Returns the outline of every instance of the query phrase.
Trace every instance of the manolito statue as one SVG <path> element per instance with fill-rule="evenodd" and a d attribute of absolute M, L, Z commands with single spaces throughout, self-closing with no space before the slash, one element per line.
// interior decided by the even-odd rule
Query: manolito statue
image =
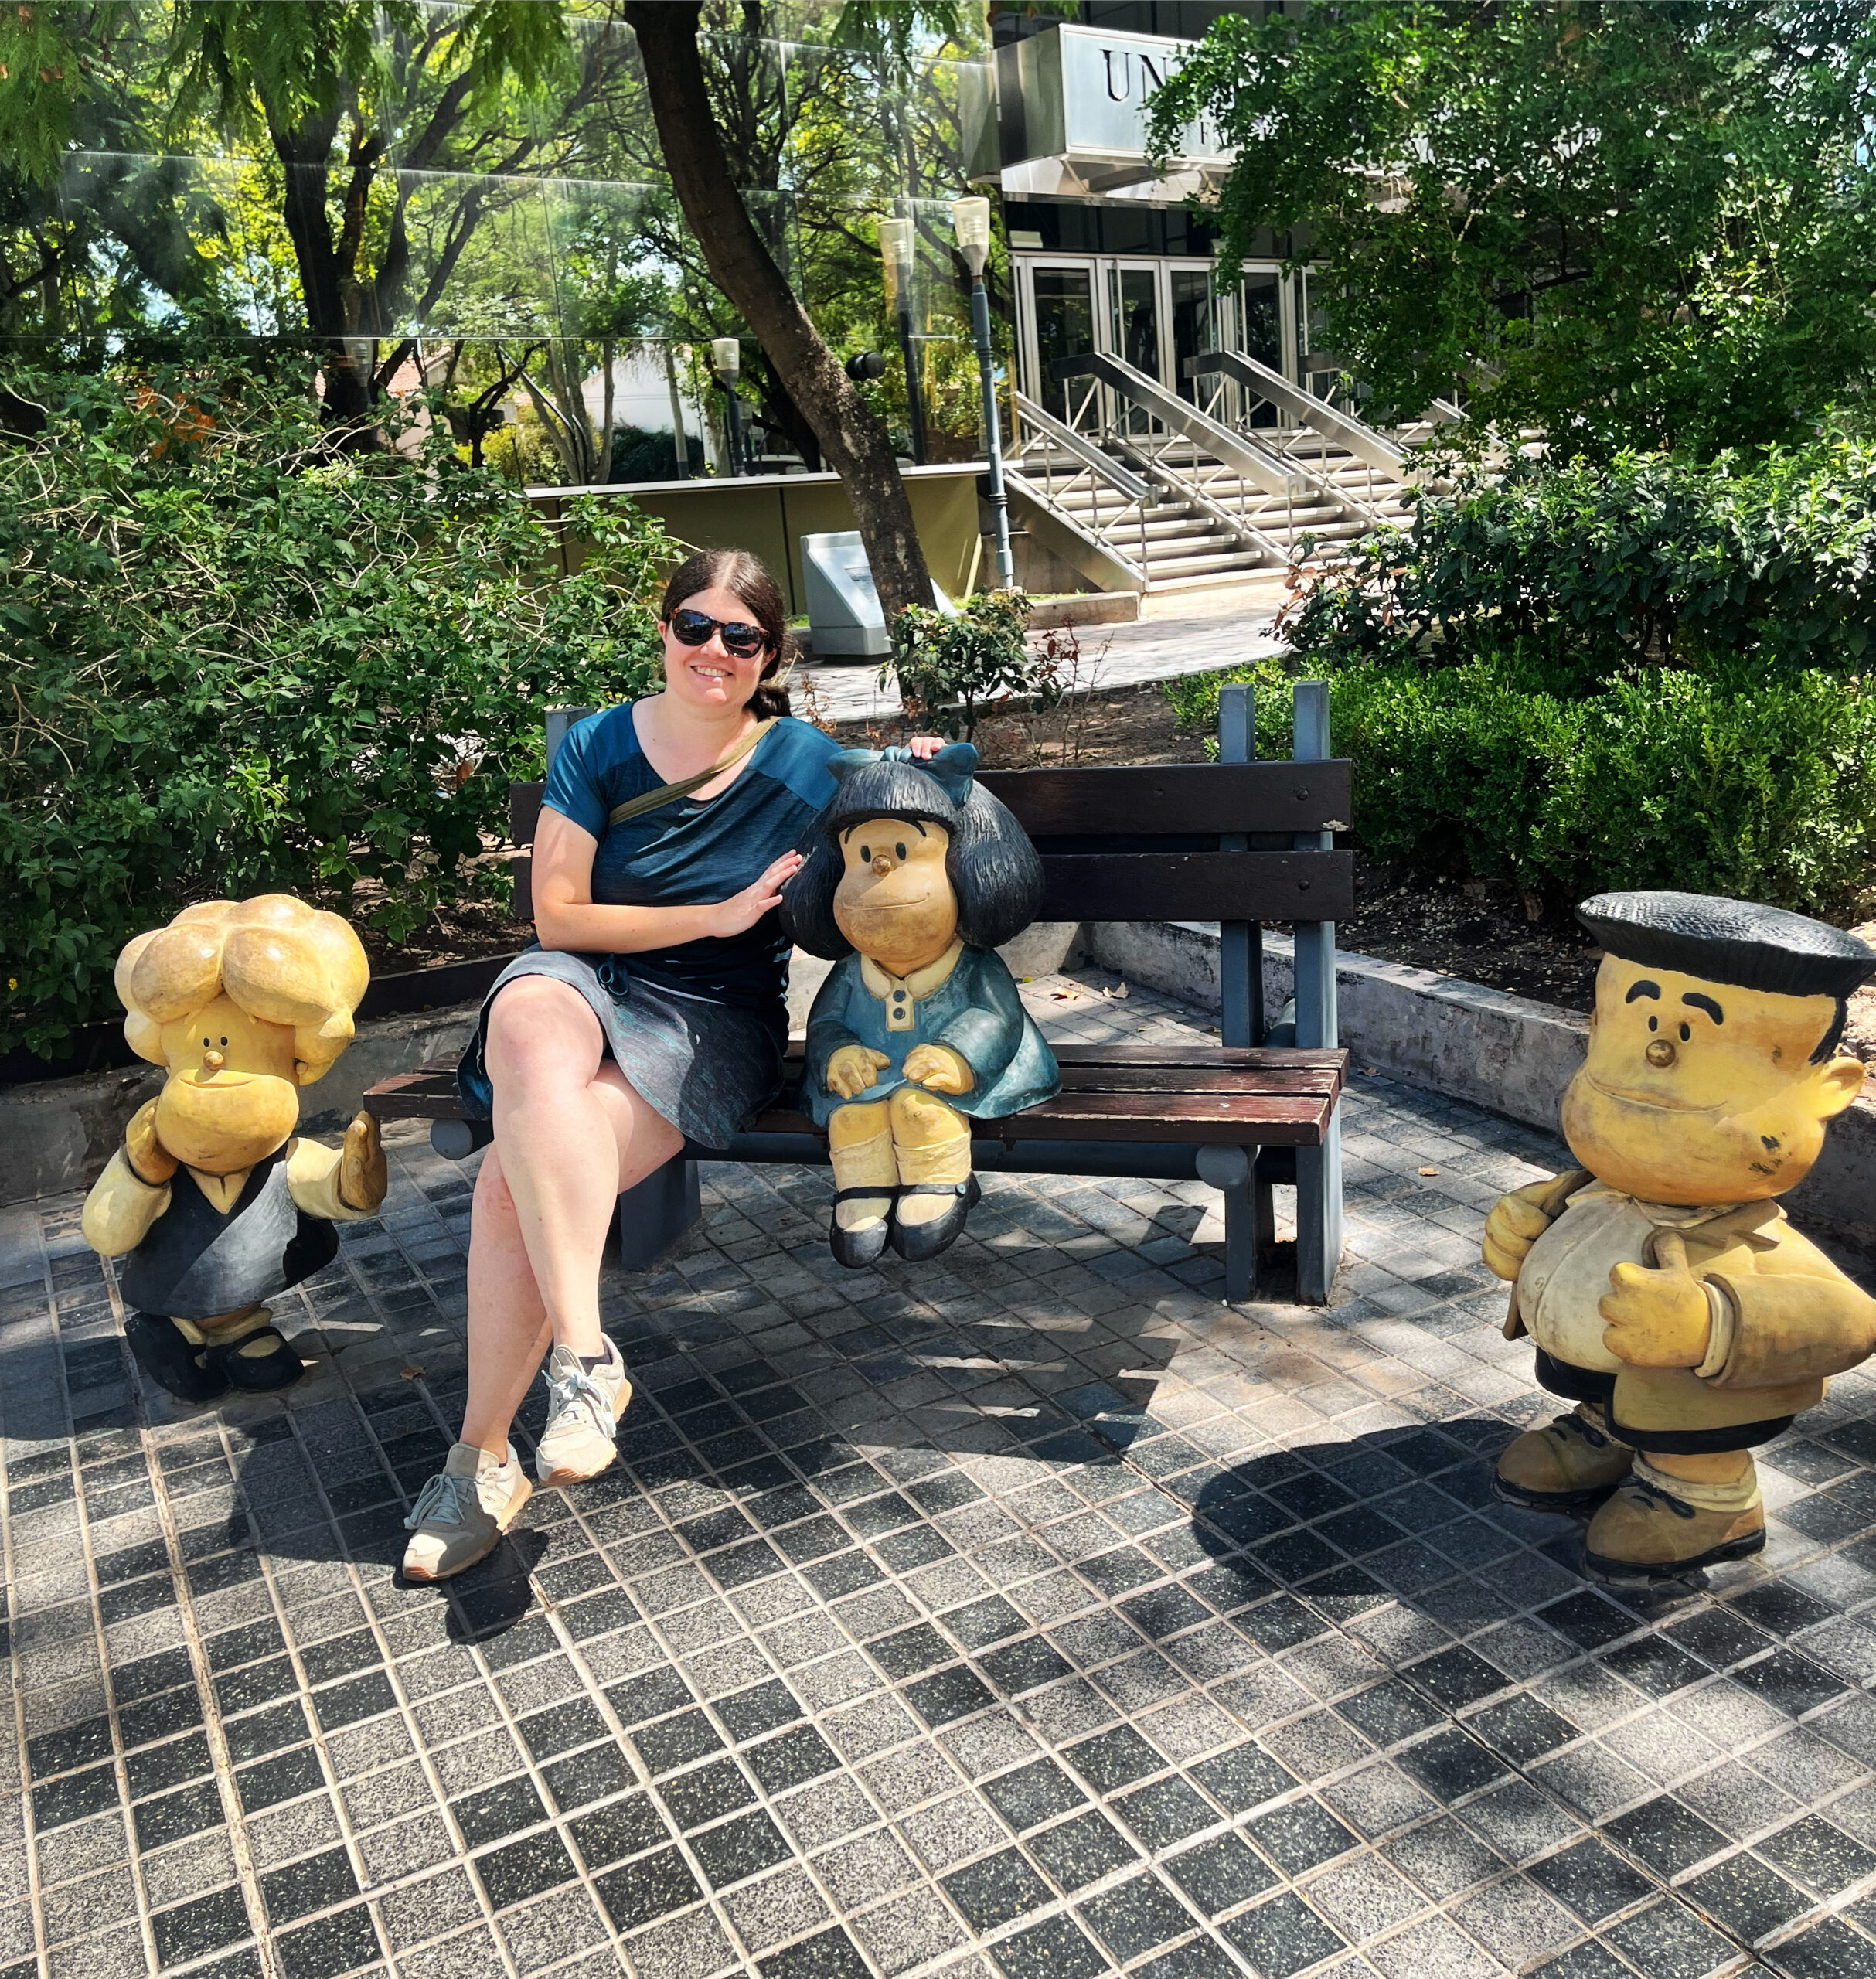
<path fill-rule="evenodd" d="M 1856 938 L 1803 916 L 1732 900 L 1668 891 L 1599 895 L 1577 911 L 1602 949 L 1587 1057 L 1563 1099 L 1562 1131 L 1581 1167 L 1501 1197 L 1486 1219 L 1484 1260 L 1513 1286 L 1507 1336 L 1532 1337 L 1540 1383 L 1576 1405 L 1573 1413 L 1517 1437 L 1500 1456 L 1495 1483 L 1503 1499 L 1541 1511 L 1592 1511 L 1585 1547 L 1589 1571 L 1619 1585 L 1674 1578 L 1762 1549 L 1765 1521 L 1752 1453 L 1821 1399 L 1827 1378 L 1859 1364 L 1876 1348 L 1876 1303 L 1792 1226 L 1776 1201 L 1811 1171 L 1830 1121 L 1854 1101 L 1864 1081 L 1862 1063 L 1839 1051 L 1848 996 L 1876 970 L 1876 955 Z"/>
<path fill-rule="evenodd" d="M 82 1231 L 94 1250 L 117 1260 L 128 1342 L 146 1374 L 169 1393 L 190 1402 L 288 1386 L 304 1370 L 263 1302 L 322 1269 L 337 1253 L 334 1222 L 372 1217 L 383 1205 L 388 1177 L 374 1120 L 361 1112 L 336 1150 L 297 1136 L 300 1088 L 321 1078 L 353 1038 L 352 1014 L 368 983 L 369 966 L 356 934 L 346 921 L 283 894 L 198 904 L 125 945 L 114 976 L 131 1047 L 168 1073 L 160 1095 L 140 1109 L 83 1206 Z"/>

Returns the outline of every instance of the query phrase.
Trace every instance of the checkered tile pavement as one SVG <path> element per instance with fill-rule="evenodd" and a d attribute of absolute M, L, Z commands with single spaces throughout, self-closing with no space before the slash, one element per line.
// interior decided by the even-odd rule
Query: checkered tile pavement
<path fill-rule="evenodd" d="M 1581 1578 L 1579 1528 L 1494 1503 L 1488 1460 L 1510 1435 L 1549 1412 L 1476 1252 L 1483 1213 L 1498 1194 L 1559 1164 L 1557 1144 L 1456 1104 L 1359 1078 L 1346 1102 L 1350 1251 L 1334 1307 L 1223 1306 L 1214 1196 L 1197 1185 L 991 1178 L 965 1238 L 934 1268 L 842 1272 L 826 1254 L 824 1172 L 707 1168 L 704 1225 L 654 1272 L 606 1279 L 604 1310 L 638 1384 L 612 1473 L 567 1494 L 542 1492 L 498 1555 L 446 1591 L 397 1583 L 404 1513 L 458 1420 L 470 1177 L 400 1129 L 385 1218 L 348 1230 L 335 1267 L 278 1304 L 312 1368 L 291 1395 L 188 1413 L 139 1388 L 120 1347 L 114 1280 L 80 1240 L 77 1196 L 0 1214 L 0 1354 L 12 1739 L 0 1742 L 0 1976 L 476 1979 L 630 1972 L 647 1979 L 1093 1979 L 1095 1974 L 1683 1979 L 1767 1967 L 1796 1979 L 1876 1974 L 1876 1389 L 1860 1372 L 1763 1458 L 1772 1545 L 1698 1589 L 1612 1596 Z M 1143 995 L 1105 1002 L 1095 978 L 1029 991 L 1057 1037 L 1166 1036 L 1203 1020 Z"/>

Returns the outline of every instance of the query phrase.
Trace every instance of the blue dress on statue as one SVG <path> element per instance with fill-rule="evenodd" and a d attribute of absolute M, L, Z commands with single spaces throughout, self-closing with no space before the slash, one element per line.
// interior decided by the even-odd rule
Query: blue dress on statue
<path fill-rule="evenodd" d="M 961 1114 L 982 1119 L 1003 1118 L 1050 1097 L 1059 1089 L 1061 1075 L 1053 1054 L 1023 1004 L 1008 967 L 995 952 L 958 944 L 948 971 L 941 961 L 898 979 L 856 953 L 836 963 L 815 999 L 807 1026 L 802 1109 L 822 1129 L 838 1107 L 884 1101 L 906 1083 L 902 1068 L 907 1054 L 920 1044 L 943 1044 L 958 1052 L 975 1075 L 970 1091 L 936 1095 Z M 827 1066 L 836 1050 L 849 1044 L 865 1046 L 889 1056 L 875 1083 L 850 1102 L 826 1087 Z"/>

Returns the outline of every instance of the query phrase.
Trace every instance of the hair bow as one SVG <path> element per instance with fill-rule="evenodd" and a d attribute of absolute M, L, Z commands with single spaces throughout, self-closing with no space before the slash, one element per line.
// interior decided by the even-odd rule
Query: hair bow
<path fill-rule="evenodd" d="M 894 746 L 880 751 L 861 749 L 843 749 L 829 759 L 828 768 L 838 782 L 859 771 L 883 761 L 904 762 L 934 778 L 954 805 L 961 806 L 967 800 L 980 757 L 972 744 L 953 742 L 928 759 L 920 761 L 908 748 Z"/>

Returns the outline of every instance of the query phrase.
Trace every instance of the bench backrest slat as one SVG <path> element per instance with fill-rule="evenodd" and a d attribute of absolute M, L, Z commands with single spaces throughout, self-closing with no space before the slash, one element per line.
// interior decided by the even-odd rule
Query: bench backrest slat
<path fill-rule="evenodd" d="M 1287 833 L 1346 828 L 1352 799 L 1352 765 L 1345 759 L 1302 765 L 1278 759 L 1243 764 L 1071 768 L 985 772 L 979 781 L 1008 806 L 1033 838 L 1124 836 L 1132 841 L 1234 832 Z M 537 782 L 511 785 L 509 836 L 516 845 L 529 845 L 535 836 L 545 785 Z"/>

